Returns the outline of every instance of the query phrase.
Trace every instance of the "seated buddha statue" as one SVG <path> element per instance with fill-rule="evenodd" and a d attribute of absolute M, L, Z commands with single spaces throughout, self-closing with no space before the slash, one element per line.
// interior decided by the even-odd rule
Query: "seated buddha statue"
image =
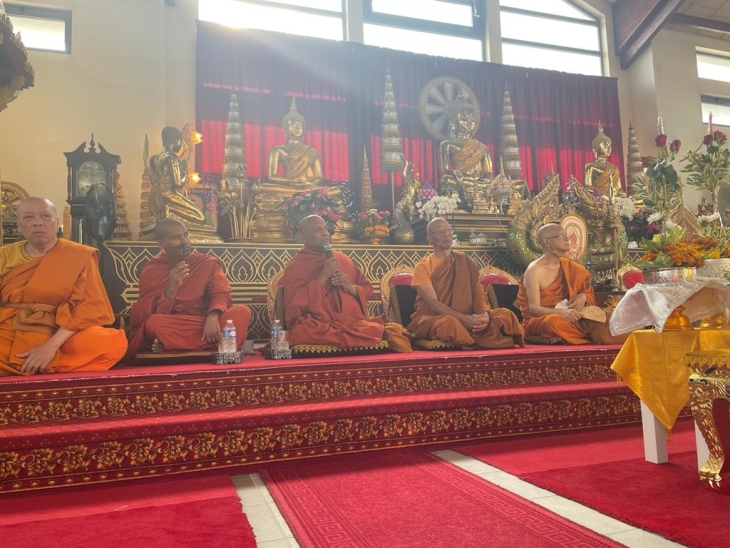
<path fill-rule="evenodd" d="M 220 241 L 213 226 L 208 223 L 204 213 L 195 203 L 180 192 L 185 188 L 187 175 L 185 163 L 181 161 L 179 154 L 182 147 L 182 134 L 179 129 L 167 126 L 162 131 L 163 151 L 149 159 L 150 176 L 149 211 L 156 222 L 166 218 L 174 218 L 185 222 L 189 229 L 191 241 L 198 242 Z M 153 231 L 146 235 L 153 236 Z"/>
<path fill-rule="evenodd" d="M 251 238 L 256 241 L 284 241 L 290 238 L 287 216 L 281 207 L 284 201 L 296 193 L 315 190 L 324 186 L 320 156 L 316 150 L 302 142 L 305 129 L 305 119 L 297 110 L 295 101 L 293 98 L 290 109 L 283 119 L 283 127 L 286 138 L 286 144 L 275 146 L 269 152 L 267 176 L 254 185 L 252 189 L 252 197 L 257 209 L 251 224 Z M 338 197 L 341 193 L 339 187 L 328 187 L 328 197 Z M 341 216 L 346 216 L 346 209 L 342 206 Z"/>
<path fill-rule="evenodd" d="M 488 191 L 492 176 L 492 162 L 487 146 L 473 137 L 476 129 L 476 113 L 470 105 L 464 105 L 455 116 L 455 138 L 442 141 L 440 145 L 440 167 L 442 175 L 439 185 L 439 194 L 450 195 L 455 191 L 459 194 L 461 200 L 458 208 L 475 213 L 489 213 L 489 200 Z"/>
<path fill-rule="evenodd" d="M 595 160 L 585 166 L 585 176 L 584 183 L 586 187 L 599 192 L 602 196 L 610 197 L 613 191 L 613 196 L 624 196 L 625 194 L 621 186 L 619 171 L 616 165 L 612 163 L 608 160 L 612 149 L 612 140 L 604 134 L 603 128 L 600 122 L 599 122 L 597 135 L 592 142 L 592 148 L 595 156 Z"/>

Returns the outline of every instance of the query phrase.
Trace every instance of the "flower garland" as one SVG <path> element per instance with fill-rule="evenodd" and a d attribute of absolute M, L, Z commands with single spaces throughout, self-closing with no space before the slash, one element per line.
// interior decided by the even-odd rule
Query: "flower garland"
<path fill-rule="evenodd" d="M 319 215 L 324 221 L 331 234 L 340 218 L 338 211 L 342 209 L 342 200 L 338 197 L 328 197 L 329 187 L 323 187 L 314 190 L 296 193 L 282 202 L 280 208 L 285 211 L 290 223 L 290 234 L 294 234 L 299 223 L 302 219 L 310 215 Z"/>
<path fill-rule="evenodd" d="M 675 225 L 667 232 L 655 235 L 650 239 L 643 242 L 648 251 L 633 263 L 636 267 L 643 270 L 657 268 L 682 267 L 702 267 L 707 255 L 693 243 L 682 241 L 686 234 L 686 230 Z"/>

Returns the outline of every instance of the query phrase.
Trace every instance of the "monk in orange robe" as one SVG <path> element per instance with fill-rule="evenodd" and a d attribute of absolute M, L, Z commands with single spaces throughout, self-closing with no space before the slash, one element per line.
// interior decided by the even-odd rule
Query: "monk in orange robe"
<path fill-rule="evenodd" d="M 329 250 L 330 255 L 324 250 L 330 241 L 330 236 L 323 218 L 313 215 L 302 220 L 298 228 L 304 246 L 287 265 L 280 283 L 283 288 L 285 320 L 289 336 L 290 345 L 309 344 L 325 344 L 343 348 L 348 348 L 374 345 L 384 338 L 384 325 L 381 318 L 369 318 L 367 314 L 367 301 L 373 290 L 370 282 L 347 256 L 336 250 Z"/>
<path fill-rule="evenodd" d="M 41 373 L 80 371 L 101 371 L 109 369 L 121 359 L 127 347 L 127 341 L 123 331 L 102 327 L 113 323 L 114 316 L 98 270 L 98 251 L 94 248 L 57 238 L 60 224 L 55 206 L 45 198 L 31 197 L 20 203 L 17 209 L 18 228 L 26 239 L 0 248 L 0 375 L 27 375 Z"/>
<path fill-rule="evenodd" d="M 594 312 L 596 308 L 596 300 L 589 271 L 582 266 L 564 257 L 570 249 L 568 235 L 558 223 L 549 223 L 538 229 L 537 238 L 543 249 L 543 255 L 528 266 L 520 283 L 517 300 L 517 304 L 521 310 L 526 334 L 549 338 L 559 338 L 570 344 L 600 343 L 605 344 L 623 343 L 628 335 L 612 336 L 608 327 L 608 322 L 588 319 L 589 311 Z M 565 307 L 555 305 L 566 300 Z"/>
<path fill-rule="evenodd" d="M 163 352 L 168 351 L 215 350 L 217 346 L 221 329 L 230 318 L 236 327 L 237 347 L 241 347 L 246 338 L 251 314 L 247 306 L 242 305 L 232 306 L 231 288 L 218 258 L 198 253 L 192 253 L 186 225 L 175 219 L 167 218 L 159 221 L 154 229 L 161 252 L 144 266 L 140 274 L 139 299 L 130 309 L 130 342 L 127 356 L 130 360 L 141 351 Z"/>
<path fill-rule="evenodd" d="M 420 260 L 414 270 L 412 285 L 417 291 L 415 309 L 407 330 L 416 338 L 444 341 L 468 348 L 512 348 L 517 344 L 524 347 L 524 331 L 513 311 L 501 308 L 490 310 L 480 283 L 476 263 L 464 254 L 452 250 L 453 232 L 448 222 L 440 218 L 435 218 L 427 225 L 427 239 L 434 249 L 434 253 Z"/>

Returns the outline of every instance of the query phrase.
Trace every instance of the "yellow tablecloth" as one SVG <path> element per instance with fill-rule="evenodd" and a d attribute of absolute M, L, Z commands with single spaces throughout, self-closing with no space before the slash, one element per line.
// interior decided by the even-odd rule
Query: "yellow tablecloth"
<path fill-rule="evenodd" d="M 698 329 L 658 332 L 654 330 L 639 330 L 631 334 L 616 357 L 611 367 L 646 405 L 667 429 L 672 428 L 683 406 L 687 403 L 689 398 L 688 379 L 692 371 L 684 364 L 684 357 L 687 353 L 700 350 L 704 351 L 730 347 L 730 328 L 721 329 Z"/>

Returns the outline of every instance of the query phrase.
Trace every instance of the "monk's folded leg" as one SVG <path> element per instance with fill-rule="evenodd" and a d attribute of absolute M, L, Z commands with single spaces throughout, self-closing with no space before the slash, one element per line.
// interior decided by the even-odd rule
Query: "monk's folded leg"
<path fill-rule="evenodd" d="M 145 340 L 150 341 L 159 340 L 166 351 L 202 350 L 211 348 L 210 344 L 201 339 L 203 331 L 204 318 L 196 316 L 159 314 L 152 314 L 145 322 L 143 329 L 145 330 Z"/>
<path fill-rule="evenodd" d="M 464 346 L 470 346 L 475 344 L 475 340 L 465 326 L 456 318 L 452 316 L 440 316 L 433 321 L 428 333 L 428 340 L 441 340 L 455 345 Z"/>
<path fill-rule="evenodd" d="M 558 337 L 564 340 L 569 344 L 586 344 L 592 342 L 590 335 L 581 330 L 580 327 L 557 314 L 550 314 L 529 320 L 525 325 L 525 334 L 548 338 Z"/>
<path fill-rule="evenodd" d="M 506 348 L 512 348 L 516 344 L 520 346 L 524 346 L 524 330 L 513 312 L 504 308 L 489 310 L 490 322 L 485 331 L 474 335 L 475 343 L 481 348 L 493 349 Z"/>
<path fill-rule="evenodd" d="M 588 333 L 592 341 L 597 344 L 623 344 L 630 335 L 630 333 L 615 336 L 611 334 L 609 326 L 609 321 L 612 310 L 605 310 L 607 318 L 605 323 L 584 319 L 579 322 L 584 331 Z"/>
<path fill-rule="evenodd" d="M 236 328 L 237 340 L 237 348 L 241 348 L 247 337 L 247 332 L 251 317 L 251 313 L 248 307 L 244 305 L 237 305 L 231 307 L 221 315 L 220 320 L 221 329 L 225 326 L 228 319 L 232 319 Z"/>
<path fill-rule="evenodd" d="M 123 331 L 116 329 L 92 326 L 78 331 L 73 335 L 61 346 L 57 366 L 54 371 L 49 370 L 46 372 L 97 371 L 104 371 L 109 369 L 120 361 L 127 349 L 127 340 Z"/>

